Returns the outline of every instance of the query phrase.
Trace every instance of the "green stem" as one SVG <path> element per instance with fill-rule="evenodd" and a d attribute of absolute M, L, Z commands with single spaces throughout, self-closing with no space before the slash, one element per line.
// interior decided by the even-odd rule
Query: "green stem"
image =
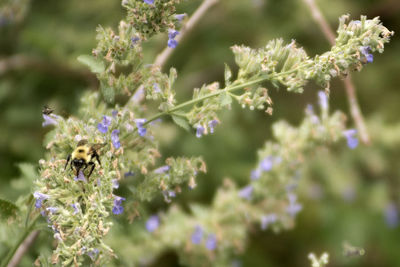
<path fill-rule="evenodd" d="M 8 253 L 1 263 L 0 267 L 6 267 L 9 263 L 12 258 L 16 252 L 17 250 L 27 237 L 33 231 L 35 227 L 35 225 L 40 216 L 39 215 L 33 220 L 32 220 L 31 224 L 26 228 L 25 229 L 24 233 L 23 233 L 15 244 L 12 248 Z"/>

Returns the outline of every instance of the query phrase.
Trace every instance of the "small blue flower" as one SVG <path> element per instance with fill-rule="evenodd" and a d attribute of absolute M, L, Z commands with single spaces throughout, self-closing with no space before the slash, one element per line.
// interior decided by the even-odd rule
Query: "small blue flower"
<path fill-rule="evenodd" d="M 205 245 L 207 249 L 211 251 L 216 249 L 217 245 L 217 239 L 215 234 L 209 234 L 206 241 Z"/>
<path fill-rule="evenodd" d="M 125 171 L 124 177 L 134 176 L 134 172 L 130 171 L 126 172 Z"/>
<path fill-rule="evenodd" d="M 169 39 L 174 39 L 179 33 L 180 32 L 173 29 L 169 29 L 168 34 Z"/>
<path fill-rule="evenodd" d="M 75 215 L 75 214 L 79 213 L 79 209 L 77 205 L 77 204 L 74 203 L 70 205 L 74 210 L 73 214 Z"/>
<path fill-rule="evenodd" d="M 214 134 L 214 127 L 219 123 L 218 121 L 214 119 L 214 120 L 209 121 L 208 125 L 209 125 L 211 135 L 213 132 Z"/>
<path fill-rule="evenodd" d="M 147 129 L 143 127 L 143 125 L 146 121 L 146 119 L 140 118 L 135 120 L 137 128 L 138 128 L 138 132 L 140 136 L 144 137 L 147 131 Z"/>
<path fill-rule="evenodd" d="M 80 169 L 78 176 L 73 178 L 75 179 L 73 180 L 78 181 L 82 181 L 86 183 L 87 182 L 85 177 L 82 171 Z"/>
<path fill-rule="evenodd" d="M 175 14 L 175 18 L 179 21 L 182 21 L 186 16 L 186 14 Z"/>
<path fill-rule="evenodd" d="M 358 139 L 354 136 L 357 134 L 357 130 L 353 129 L 348 129 L 350 130 L 343 131 L 343 135 L 345 136 L 347 140 L 347 144 L 350 149 L 353 149 L 357 147 L 358 145 Z"/>
<path fill-rule="evenodd" d="M 45 209 L 50 212 L 52 214 L 56 213 L 58 210 L 58 208 L 56 207 L 49 207 Z"/>
<path fill-rule="evenodd" d="M 319 91 L 318 94 L 319 100 L 319 104 L 322 110 L 327 110 L 328 108 L 328 98 L 325 92 L 323 91 Z"/>
<path fill-rule="evenodd" d="M 113 188 L 116 189 L 118 189 L 119 188 L 119 184 L 117 179 L 112 179 Z"/>
<path fill-rule="evenodd" d="M 152 232 L 153 232 L 158 228 L 160 223 L 159 218 L 157 215 L 154 215 L 150 217 L 146 222 L 146 227 L 147 231 Z"/>
<path fill-rule="evenodd" d="M 38 192 L 34 192 L 34 194 L 33 195 L 36 200 L 35 205 L 35 207 L 39 209 L 40 208 L 41 208 L 43 200 L 49 199 L 50 197 L 49 195 Z"/>
<path fill-rule="evenodd" d="M 43 127 L 50 125 L 57 125 L 58 123 L 56 119 L 58 119 L 58 116 L 57 116 L 53 114 L 48 115 L 44 114 L 42 114 L 44 121 L 42 124 L 42 128 Z"/>
<path fill-rule="evenodd" d="M 263 171 L 267 172 L 271 170 L 273 166 L 273 157 L 271 156 L 267 156 L 269 157 L 266 157 L 261 161 L 260 166 L 262 170 Z"/>
<path fill-rule="evenodd" d="M 87 253 L 88 256 L 90 257 L 92 261 L 94 261 L 99 253 L 99 250 L 96 248 L 94 248 L 94 249 L 88 252 Z"/>
<path fill-rule="evenodd" d="M 157 93 L 161 93 L 162 92 L 160 88 L 158 83 L 153 83 L 154 92 Z"/>
<path fill-rule="evenodd" d="M 251 180 L 258 180 L 261 176 L 262 171 L 260 170 L 262 169 L 258 168 L 252 171 L 250 176 Z"/>
<path fill-rule="evenodd" d="M 101 123 L 98 123 L 98 129 L 101 133 L 105 134 L 108 130 L 108 128 L 111 124 L 111 122 L 112 118 L 108 116 L 103 116 L 103 119 Z"/>
<path fill-rule="evenodd" d="M 135 36 L 136 37 L 131 37 L 132 46 L 133 45 L 134 45 L 141 39 L 139 37 Z"/>
<path fill-rule="evenodd" d="M 361 52 L 365 57 L 367 61 L 367 63 L 372 63 L 373 61 L 373 54 L 369 53 L 371 52 L 371 48 L 368 46 L 361 46 L 360 49 Z"/>
<path fill-rule="evenodd" d="M 121 144 L 119 140 L 119 136 L 118 135 L 120 131 L 118 129 L 114 129 L 111 134 L 111 139 L 113 146 L 117 149 L 121 147 Z"/>
<path fill-rule="evenodd" d="M 199 138 L 204 134 L 205 130 L 205 128 L 200 125 L 196 127 L 196 137 Z"/>
<path fill-rule="evenodd" d="M 393 203 L 388 203 L 385 208 L 384 215 L 386 223 L 390 228 L 394 228 L 398 226 L 399 222 L 399 217 L 397 208 L 395 204 Z"/>
<path fill-rule="evenodd" d="M 122 201 L 125 201 L 126 199 L 122 197 L 116 196 L 115 195 L 114 202 L 114 203 L 112 211 L 115 215 L 119 215 L 119 214 L 123 213 L 124 209 L 122 205 Z"/>
<path fill-rule="evenodd" d="M 254 189 L 252 185 L 249 185 L 240 190 L 238 194 L 239 196 L 239 197 L 249 200 L 251 200 L 252 192 L 253 194 L 253 189 Z"/>
<path fill-rule="evenodd" d="M 275 223 L 277 220 L 277 215 L 274 213 L 270 213 L 272 214 L 265 215 L 261 217 L 261 228 L 262 230 L 266 230 L 269 224 Z"/>
<path fill-rule="evenodd" d="M 145 3 L 150 5 L 154 3 L 154 0 L 143 0 Z"/>
<path fill-rule="evenodd" d="M 178 44 L 178 42 L 174 39 L 169 39 L 167 43 L 168 47 L 172 48 L 176 48 Z"/>
<path fill-rule="evenodd" d="M 118 110 L 112 110 L 112 116 L 115 117 L 118 115 Z"/>
<path fill-rule="evenodd" d="M 195 228 L 194 232 L 192 233 L 191 238 L 192 243 L 197 245 L 201 243 L 202 242 L 203 234 L 203 230 L 201 226 L 197 225 Z"/>
<path fill-rule="evenodd" d="M 296 195 L 292 193 L 288 193 L 289 204 L 287 208 L 286 207 L 286 212 L 288 213 L 293 217 L 299 212 L 302 210 L 302 205 L 296 202 L 297 201 L 297 197 Z"/>
<path fill-rule="evenodd" d="M 164 165 L 166 166 L 162 166 L 158 168 L 153 171 L 154 173 L 161 174 L 169 171 L 170 167 L 169 165 Z"/>

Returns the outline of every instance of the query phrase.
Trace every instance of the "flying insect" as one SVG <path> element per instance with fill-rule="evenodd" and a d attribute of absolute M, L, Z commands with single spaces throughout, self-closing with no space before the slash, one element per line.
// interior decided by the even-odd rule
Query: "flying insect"
<path fill-rule="evenodd" d="M 87 178 L 89 178 L 93 171 L 96 165 L 94 161 L 96 159 L 101 167 L 101 163 L 99 157 L 98 150 L 103 147 L 106 143 L 100 144 L 88 144 L 87 140 L 83 139 L 78 142 L 77 146 L 73 152 L 67 157 L 67 161 L 64 169 L 65 171 L 69 163 L 70 163 L 71 170 L 75 170 L 77 177 L 81 170 L 83 174 L 90 165 L 90 170 Z"/>

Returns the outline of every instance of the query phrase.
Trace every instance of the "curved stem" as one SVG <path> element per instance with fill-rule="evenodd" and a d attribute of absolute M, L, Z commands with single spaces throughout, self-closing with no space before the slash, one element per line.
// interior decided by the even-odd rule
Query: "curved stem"
<path fill-rule="evenodd" d="M 1 263 L 0 267 L 4 267 L 8 266 L 14 255 L 18 249 L 32 232 L 34 230 L 35 226 L 36 223 L 40 216 L 38 214 L 36 217 L 31 223 L 25 230 L 21 236 L 15 244 L 8 253 Z"/>

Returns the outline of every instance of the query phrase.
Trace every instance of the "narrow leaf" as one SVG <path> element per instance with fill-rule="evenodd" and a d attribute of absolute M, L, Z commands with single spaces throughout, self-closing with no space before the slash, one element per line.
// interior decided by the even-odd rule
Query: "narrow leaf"
<path fill-rule="evenodd" d="M 93 73 L 101 73 L 105 71 L 105 68 L 104 64 L 101 60 L 97 59 L 92 56 L 88 55 L 80 55 L 77 59 L 78 61 L 87 66 L 88 66 Z"/>

